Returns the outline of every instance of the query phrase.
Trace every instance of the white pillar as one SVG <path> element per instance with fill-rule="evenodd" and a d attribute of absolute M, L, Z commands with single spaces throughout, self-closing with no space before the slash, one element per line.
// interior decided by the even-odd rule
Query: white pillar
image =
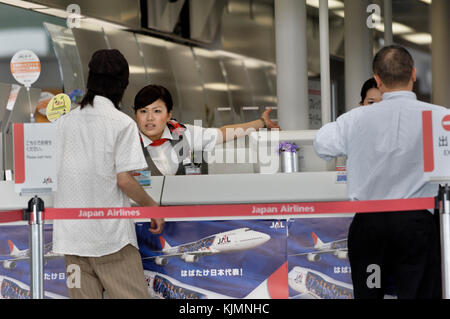
<path fill-rule="evenodd" d="M 329 35 L 329 21 L 328 0 L 320 0 L 319 12 L 320 22 L 319 20 L 320 30 L 320 61 L 321 83 L 321 103 L 322 121 L 322 125 L 328 124 L 331 120 L 331 89 L 330 70 Z"/>
<path fill-rule="evenodd" d="M 306 0 L 275 0 L 275 20 L 276 42 L 277 79 L 278 109 L 279 124 L 283 130 L 309 130 L 308 80 L 307 50 L 306 31 Z"/>
<path fill-rule="evenodd" d="M 368 0 L 347 0 L 345 3 L 345 58 L 345 105 L 347 111 L 358 106 L 361 99 L 360 94 L 361 88 L 366 80 L 373 76 L 372 68 L 373 50 L 373 31 L 367 27 L 367 20 L 369 16 L 367 12 Z"/>
<path fill-rule="evenodd" d="M 388 46 L 393 44 L 393 38 L 392 17 L 392 0 L 384 0 L 384 25 L 385 29 L 384 34 L 385 46 Z"/>
<path fill-rule="evenodd" d="M 450 92 L 449 88 L 450 78 L 450 63 L 449 59 L 450 49 L 449 41 L 450 27 L 450 2 L 447 0 L 432 0 L 431 19 L 432 45 L 432 103 L 450 108 Z"/>

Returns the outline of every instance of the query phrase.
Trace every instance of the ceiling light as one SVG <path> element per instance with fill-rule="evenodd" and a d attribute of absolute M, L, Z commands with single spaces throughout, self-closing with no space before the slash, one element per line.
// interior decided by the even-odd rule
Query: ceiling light
<path fill-rule="evenodd" d="M 397 34 L 401 35 L 402 34 L 413 33 L 415 30 L 410 27 L 403 24 L 397 22 L 393 22 L 392 25 L 393 34 Z M 381 32 L 383 32 L 385 31 L 385 27 L 384 23 L 380 23 L 375 26 L 375 29 Z"/>
<path fill-rule="evenodd" d="M 40 9 L 47 8 L 47 6 L 39 4 L 35 4 L 27 1 L 17 0 L 0 0 L 0 3 L 4 3 L 6 4 L 15 6 L 20 7 L 26 9 Z"/>
<path fill-rule="evenodd" d="M 332 11 L 332 13 L 340 17 L 344 18 L 345 16 L 345 10 L 334 10 L 336 11 Z"/>
<path fill-rule="evenodd" d="M 339 9 L 344 8 L 344 4 L 342 2 L 335 0 L 328 0 L 328 5 L 329 9 Z M 306 4 L 313 7 L 318 8 L 319 8 L 319 0 L 306 0 Z"/>
<path fill-rule="evenodd" d="M 208 58 L 217 58 L 217 55 L 212 51 L 211 51 L 204 49 L 194 47 L 193 49 L 196 56 L 198 56 Z"/>
<path fill-rule="evenodd" d="M 414 34 L 406 35 L 401 36 L 408 41 L 421 45 L 427 45 L 432 43 L 432 38 L 431 34 L 427 33 L 418 33 Z"/>
<path fill-rule="evenodd" d="M 204 88 L 207 90 L 217 91 L 221 91 L 225 92 L 228 91 L 228 86 L 226 83 L 214 82 L 209 82 L 211 83 L 206 83 L 204 84 Z"/>
<path fill-rule="evenodd" d="M 90 27 L 94 28 L 99 26 L 112 28 L 119 29 L 127 29 L 124 26 L 114 23 L 103 20 L 98 19 L 89 17 L 83 17 L 81 20 L 82 25 L 83 29 L 85 26 L 89 28 Z"/>
<path fill-rule="evenodd" d="M 67 19 L 71 13 L 69 13 L 66 11 L 61 9 L 49 8 L 44 8 L 40 7 L 42 8 L 34 8 L 33 11 L 34 11 L 50 15 L 65 19 Z M 82 17 L 81 15 L 80 18 Z"/>

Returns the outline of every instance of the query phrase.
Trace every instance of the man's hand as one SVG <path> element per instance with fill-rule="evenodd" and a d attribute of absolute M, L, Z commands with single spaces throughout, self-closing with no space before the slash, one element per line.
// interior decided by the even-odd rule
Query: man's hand
<path fill-rule="evenodd" d="M 277 129 L 281 130 L 279 126 L 277 124 L 270 120 L 270 116 L 269 115 L 273 108 L 269 108 L 263 113 L 261 117 L 265 120 L 267 127 L 267 129 Z"/>
<path fill-rule="evenodd" d="M 161 234 L 165 223 L 165 221 L 164 219 L 156 218 L 152 218 L 151 221 L 151 226 L 149 230 L 151 233 L 156 234 Z"/>
<path fill-rule="evenodd" d="M 153 200 L 146 192 L 135 178 L 133 177 L 132 172 L 123 172 L 118 174 L 117 175 L 117 184 L 125 194 L 140 206 L 142 207 L 146 206 L 151 207 L 155 207 L 159 204 Z"/>
<path fill-rule="evenodd" d="M 157 207 L 158 203 L 153 200 L 146 192 L 142 187 L 134 178 L 132 175 L 132 172 L 122 172 L 117 175 L 117 181 L 118 185 L 126 195 L 136 202 L 139 206 L 144 207 Z M 156 219 L 151 219 L 151 228 L 148 230 L 154 234 L 160 234 L 162 231 L 165 223 L 164 219 L 154 218 Z"/>

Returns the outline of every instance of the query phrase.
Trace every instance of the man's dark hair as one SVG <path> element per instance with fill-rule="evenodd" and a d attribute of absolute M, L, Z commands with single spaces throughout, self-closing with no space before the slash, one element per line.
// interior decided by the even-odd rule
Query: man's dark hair
<path fill-rule="evenodd" d="M 377 88 L 377 84 L 374 78 L 369 78 L 364 84 L 361 90 L 361 103 L 363 103 L 366 98 L 367 94 L 368 91 L 373 88 Z"/>
<path fill-rule="evenodd" d="M 140 90 L 137 94 L 134 101 L 134 109 L 136 113 L 140 109 L 145 107 L 153 103 L 159 99 L 165 103 L 168 113 L 172 111 L 173 106 L 173 102 L 172 97 L 169 91 L 164 87 L 160 85 L 148 85 Z"/>
<path fill-rule="evenodd" d="M 122 99 L 129 80 L 129 66 L 127 61 L 123 55 L 116 48 L 111 50 L 99 50 L 94 53 L 89 63 L 89 71 L 87 83 L 87 91 L 81 102 L 81 109 L 88 105 L 88 104 L 93 105 L 94 96 L 99 95 L 108 98 L 114 104 L 117 109 L 119 109 L 119 104 Z"/>
<path fill-rule="evenodd" d="M 414 66 L 414 62 L 412 57 L 406 49 L 400 46 L 394 45 L 382 48 L 376 55 L 373 62 L 373 72 L 380 77 L 381 81 L 389 88 L 407 85 L 410 81 Z"/>

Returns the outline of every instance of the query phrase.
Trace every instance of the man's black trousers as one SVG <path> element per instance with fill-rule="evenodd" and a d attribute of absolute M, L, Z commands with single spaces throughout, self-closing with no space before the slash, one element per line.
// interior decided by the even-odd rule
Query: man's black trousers
<path fill-rule="evenodd" d="M 382 299 L 387 291 L 388 283 L 392 282 L 395 288 L 395 293 L 399 299 L 410 299 L 423 298 L 427 299 L 442 298 L 441 267 L 439 228 L 433 215 L 427 211 L 411 211 L 407 212 L 375 213 L 356 214 L 350 226 L 348 240 L 349 256 L 355 299 Z M 380 275 L 379 286 L 376 279 L 376 275 Z M 375 275 L 377 265 L 380 271 Z"/>

